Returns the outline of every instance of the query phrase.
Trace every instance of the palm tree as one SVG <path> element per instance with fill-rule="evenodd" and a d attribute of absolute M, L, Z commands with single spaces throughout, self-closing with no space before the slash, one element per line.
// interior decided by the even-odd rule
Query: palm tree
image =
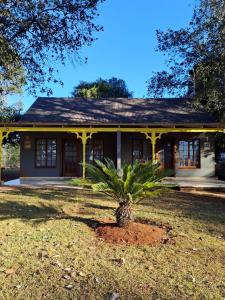
<path fill-rule="evenodd" d="M 88 173 L 92 178 L 94 183 L 91 188 L 95 191 L 100 191 L 120 203 L 115 213 L 117 225 L 121 227 L 128 226 L 133 220 L 132 205 L 137 203 L 147 197 L 152 190 L 160 186 L 159 181 L 165 176 L 159 169 L 158 164 L 150 162 L 141 163 L 137 160 L 132 164 L 124 164 L 120 173 L 118 173 L 113 161 L 106 158 L 104 163 L 98 160 L 95 161 L 96 165 L 87 164 L 86 168 L 87 168 Z"/>

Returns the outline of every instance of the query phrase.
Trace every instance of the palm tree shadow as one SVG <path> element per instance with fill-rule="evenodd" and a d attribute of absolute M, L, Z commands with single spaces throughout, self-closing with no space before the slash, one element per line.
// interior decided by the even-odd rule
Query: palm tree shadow
<path fill-rule="evenodd" d="M 86 202 L 85 207 L 97 209 L 102 210 L 113 210 L 116 208 L 112 206 L 101 205 L 92 203 L 87 203 Z"/>
<path fill-rule="evenodd" d="M 53 206 L 44 204 L 34 205 L 29 205 L 25 203 L 21 202 L 13 201 L 6 201 L 0 203 L 0 221 L 12 219 L 19 219 L 25 222 L 30 222 L 34 224 L 37 224 L 49 221 L 50 220 L 71 220 L 77 222 L 83 223 L 92 228 L 97 227 L 100 222 L 94 219 L 78 216 L 71 216 L 64 213 L 61 209 L 57 209 Z"/>
<path fill-rule="evenodd" d="M 221 236 L 225 238 L 225 233 L 224 228 L 225 222 L 225 198 L 221 194 L 215 195 L 204 195 L 187 192 L 173 191 L 169 191 L 169 192 L 156 199 L 147 200 L 143 202 L 143 208 L 146 206 L 150 206 L 155 209 L 161 211 L 166 214 L 174 214 L 179 217 L 183 218 L 184 217 L 192 220 L 195 222 L 199 223 L 208 231 Z"/>
<path fill-rule="evenodd" d="M 100 193 L 93 193 L 92 191 L 86 190 L 82 190 L 71 188 L 69 187 L 64 189 L 55 187 L 36 188 L 28 187 L 20 187 L 18 188 L 13 188 L 9 190 L 7 189 L 2 188 L 1 193 L 1 194 L 10 195 L 16 195 L 14 196 L 22 195 L 28 197 L 33 197 L 38 198 L 42 200 L 52 201 L 75 202 L 79 201 L 79 199 L 86 197 L 88 197 L 94 200 L 95 199 L 102 199 L 106 196 Z"/>

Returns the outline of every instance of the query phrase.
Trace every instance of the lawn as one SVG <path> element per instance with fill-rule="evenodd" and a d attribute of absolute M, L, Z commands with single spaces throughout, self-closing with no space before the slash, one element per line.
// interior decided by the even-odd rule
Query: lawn
<path fill-rule="evenodd" d="M 79 191 L 72 189 L 36 189 L 10 188 L 2 187 L 0 191 L 0 299 L 55 299 L 107 299 L 107 295 L 114 292 L 119 293 L 121 299 L 197 299 L 225 299 L 225 196 L 203 195 L 172 191 L 168 191 L 157 198 L 150 199 L 135 207 L 136 217 L 147 219 L 157 224 L 168 223 L 172 226 L 173 239 L 176 243 L 160 244 L 153 246 L 136 246 L 114 245 L 97 238 L 94 231 L 96 219 L 112 217 L 116 204 L 108 200 L 103 196 L 87 191 Z"/>

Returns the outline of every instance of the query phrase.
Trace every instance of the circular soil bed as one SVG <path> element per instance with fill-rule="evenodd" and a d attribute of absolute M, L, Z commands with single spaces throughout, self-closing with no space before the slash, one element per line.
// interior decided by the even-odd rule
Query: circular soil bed
<path fill-rule="evenodd" d="M 123 227 L 119 227 L 114 223 L 101 223 L 95 230 L 98 237 L 102 238 L 109 242 L 117 244 L 140 245 L 151 245 L 159 243 L 165 239 L 166 235 L 166 230 L 163 229 L 156 226 L 139 223 L 131 223 L 128 227 L 124 228 Z"/>

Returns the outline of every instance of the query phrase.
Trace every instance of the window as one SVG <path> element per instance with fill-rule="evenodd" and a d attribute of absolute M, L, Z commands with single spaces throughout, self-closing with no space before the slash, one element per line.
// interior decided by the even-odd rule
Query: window
<path fill-rule="evenodd" d="M 178 149 L 179 157 L 179 167 L 182 168 L 199 168 L 200 166 L 200 141 L 196 139 L 196 140 L 179 141 Z"/>
<path fill-rule="evenodd" d="M 133 139 L 132 146 L 132 161 L 134 162 L 136 160 L 143 160 L 143 139 Z"/>
<path fill-rule="evenodd" d="M 56 167 L 56 140 L 54 139 L 37 139 L 36 142 L 36 156 L 35 163 L 36 167 L 45 168 L 49 168 Z"/>
<path fill-rule="evenodd" d="M 103 140 L 89 140 L 86 146 L 86 161 L 89 163 L 94 163 L 96 159 L 102 161 L 103 161 L 104 157 L 103 150 Z"/>

